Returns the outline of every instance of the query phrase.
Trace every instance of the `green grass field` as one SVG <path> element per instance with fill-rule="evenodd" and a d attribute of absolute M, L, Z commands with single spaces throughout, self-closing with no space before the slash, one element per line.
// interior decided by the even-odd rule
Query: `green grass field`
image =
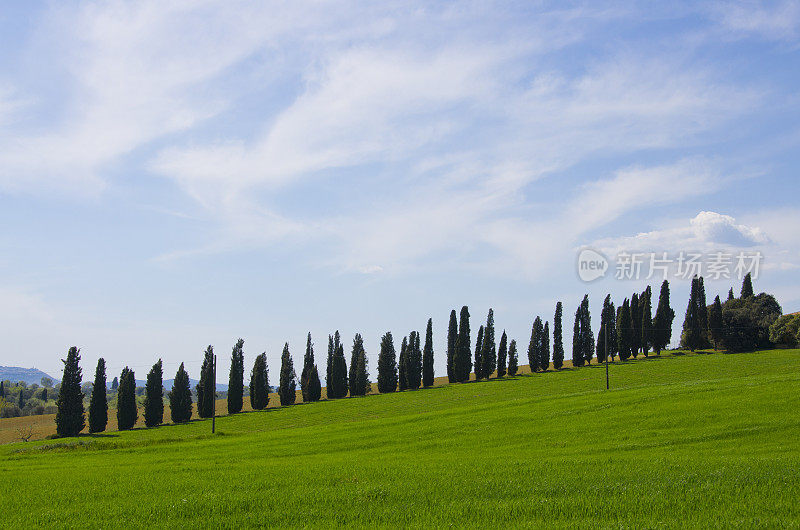
<path fill-rule="evenodd" d="M 506 380 L 450 385 L 426 390 L 293 406 L 217 419 L 217 435 L 210 435 L 210 420 L 97 436 L 0 446 L 2 518 L 4 527 L 76 526 L 213 527 L 391 526 L 678 527 L 798 527 L 800 516 L 800 349 L 747 354 L 666 356 L 611 366 L 612 391 L 605 391 L 605 371 L 599 366 L 524 376 Z"/>

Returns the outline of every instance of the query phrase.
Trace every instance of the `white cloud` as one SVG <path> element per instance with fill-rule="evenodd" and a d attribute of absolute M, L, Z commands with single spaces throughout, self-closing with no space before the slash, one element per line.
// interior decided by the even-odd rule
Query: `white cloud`
<path fill-rule="evenodd" d="M 800 33 L 800 4 L 794 0 L 787 0 L 767 2 L 748 0 L 746 1 L 724 2 L 715 6 L 714 13 L 724 28 L 736 35 L 756 34 L 763 38 L 770 40 L 794 40 Z"/>

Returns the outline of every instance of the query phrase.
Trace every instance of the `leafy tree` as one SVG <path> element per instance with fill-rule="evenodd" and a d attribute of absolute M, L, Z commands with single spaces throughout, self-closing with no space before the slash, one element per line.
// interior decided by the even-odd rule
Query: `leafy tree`
<path fill-rule="evenodd" d="M 690 296 L 685 316 L 681 338 L 681 347 L 694 351 L 702 347 L 703 343 L 699 311 L 699 280 L 695 276 L 692 280 Z"/>
<path fill-rule="evenodd" d="M 477 381 L 484 377 L 482 371 L 483 365 L 482 359 L 483 339 L 485 329 L 482 324 L 479 329 L 477 338 L 476 343 L 474 357 L 474 368 Z"/>
<path fill-rule="evenodd" d="M 772 323 L 769 329 L 769 340 L 774 344 L 794 347 L 798 345 L 797 337 L 800 327 L 800 314 L 791 314 L 781 316 Z M 711 324 L 711 313 L 709 316 Z"/>
<path fill-rule="evenodd" d="M 161 358 L 153 366 L 147 377 L 145 390 L 144 413 L 145 425 L 148 427 L 153 427 L 163 423 L 164 406 L 163 399 L 163 372 Z"/>
<path fill-rule="evenodd" d="M 768 348 L 772 346 L 768 336 L 771 325 L 783 314 L 781 307 L 772 295 L 762 293 L 755 296 L 744 297 L 725 303 L 723 307 L 723 328 L 722 347 L 730 352 L 740 352 Z"/>
<path fill-rule="evenodd" d="M 641 345 L 644 356 L 647 357 L 653 341 L 652 305 L 651 301 L 652 297 L 652 291 L 650 286 L 648 285 L 640 298 L 641 330 Z"/>
<path fill-rule="evenodd" d="M 138 418 L 138 410 L 136 400 L 136 391 L 135 374 L 133 370 L 126 366 L 122 371 L 120 378 L 120 385 L 118 390 L 117 407 L 117 421 L 119 430 L 129 430 L 133 428 Z"/>
<path fill-rule="evenodd" d="M 408 342 L 408 337 L 404 337 L 401 346 L 399 361 L 399 390 L 404 392 L 408 387 L 408 379 L 407 375 L 408 367 L 408 351 L 409 347 Z"/>
<path fill-rule="evenodd" d="M 497 367 L 497 354 L 495 338 L 495 330 L 493 309 L 490 309 L 487 318 L 487 323 L 484 332 L 481 357 L 482 365 L 482 374 L 485 378 L 489 378 L 493 374 Z"/>
<path fill-rule="evenodd" d="M 447 340 L 447 349 L 446 353 L 447 359 L 447 370 L 448 382 L 452 383 L 457 381 L 454 375 L 454 361 L 456 357 L 456 350 L 458 335 L 458 326 L 455 308 L 451 312 L 449 322 Z"/>
<path fill-rule="evenodd" d="M 290 354 L 287 341 L 282 351 L 280 378 L 278 393 L 279 395 L 281 406 L 291 405 L 295 403 L 296 395 L 296 374 L 293 367 L 293 361 Z"/>
<path fill-rule="evenodd" d="M 722 310 L 722 305 L 719 296 L 716 296 L 708 312 L 708 336 L 712 346 L 718 350 L 722 341 L 722 337 L 724 333 L 723 327 Z"/>
<path fill-rule="evenodd" d="M 505 376 L 507 372 L 507 354 L 508 356 L 507 347 L 507 335 L 504 329 L 501 337 L 499 346 L 498 350 L 497 369 L 497 377 L 501 378 Z"/>
<path fill-rule="evenodd" d="M 251 408 L 254 410 L 262 410 L 267 407 L 269 400 L 268 368 L 266 358 L 266 351 L 256 357 L 251 372 L 251 376 L 249 389 Z"/>
<path fill-rule="evenodd" d="M 303 369 L 301 373 L 301 378 L 300 383 L 303 402 L 311 402 L 318 401 L 321 397 L 321 385 L 315 362 L 313 346 L 310 331 L 307 336 L 307 343 L 305 352 Z M 320 391 L 317 391 L 317 387 L 320 387 Z"/>
<path fill-rule="evenodd" d="M 632 354 L 631 348 L 632 344 L 632 330 L 630 324 L 631 320 L 630 313 L 630 301 L 625 297 L 623 304 L 618 310 L 616 321 L 617 327 L 617 350 L 621 361 L 627 361 Z"/>
<path fill-rule="evenodd" d="M 746 298 L 754 296 L 754 292 L 752 282 L 751 274 L 747 273 L 744 278 L 741 289 L 741 293 L 740 298 Z"/>
<path fill-rule="evenodd" d="M 89 433 L 95 433 L 105 431 L 108 421 L 108 412 L 106 380 L 107 382 L 105 362 L 103 358 L 100 358 L 97 364 L 89 408 Z M 46 395 L 43 400 L 46 401 Z"/>
<path fill-rule="evenodd" d="M 564 354 L 562 324 L 562 317 L 563 311 L 562 304 L 559 300 L 556 305 L 554 318 L 553 339 L 553 365 L 556 370 L 560 370 L 563 366 Z"/>
<path fill-rule="evenodd" d="M 734 289 L 730 288 L 728 294 L 727 300 L 726 301 L 734 300 L 735 298 L 734 293 L 733 295 L 733 290 Z"/>
<path fill-rule="evenodd" d="M 40 380 L 41 386 L 47 389 L 49 389 L 53 387 L 53 380 L 49 377 L 42 377 Z"/>
<path fill-rule="evenodd" d="M 466 304 L 461 310 L 459 320 L 459 328 L 456 346 L 456 352 L 454 362 L 454 374 L 456 382 L 464 382 L 469 380 L 469 375 L 472 369 L 472 360 L 470 348 L 470 325 L 469 320 L 470 314 Z"/>
<path fill-rule="evenodd" d="M 388 332 L 382 336 L 378 364 L 378 392 L 383 393 L 393 392 L 397 389 L 398 381 L 398 371 L 396 357 L 396 353 L 391 332 Z"/>
<path fill-rule="evenodd" d="M 407 388 L 415 390 L 420 387 L 422 380 L 422 353 L 420 343 L 420 334 L 415 331 L 410 333 L 407 355 L 408 362 L 406 375 L 407 379 Z"/>
<path fill-rule="evenodd" d="M 652 343 L 654 349 L 658 355 L 670 343 L 672 334 L 672 326 L 675 316 L 675 312 L 670 306 L 670 292 L 668 280 L 664 280 L 661 285 L 659 299 L 655 317 L 653 321 L 653 327 L 652 334 L 653 338 Z"/>
<path fill-rule="evenodd" d="M 208 418 L 214 415 L 216 392 L 214 378 L 214 358 L 213 347 L 209 345 L 204 354 L 204 359 L 202 364 L 199 383 L 195 386 L 198 398 L 197 404 L 198 414 L 201 418 Z"/>
<path fill-rule="evenodd" d="M 57 435 L 61 437 L 76 436 L 85 428 L 85 419 L 83 401 L 83 394 L 81 390 L 82 371 L 79 365 L 80 361 L 80 350 L 73 346 L 68 351 L 67 358 L 62 360 L 64 367 L 59 396 L 57 401 L 56 428 Z"/>
<path fill-rule="evenodd" d="M 371 385 L 369 381 L 368 367 L 368 363 L 363 345 L 363 340 L 360 334 L 356 334 L 354 341 L 351 360 L 350 391 L 350 396 L 362 396 L 371 391 Z M 356 368 L 352 370 L 354 364 Z"/>
<path fill-rule="evenodd" d="M 328 398 L 335 399 L 346 397 L 349 389 L 348 380 L 348 371 L 344 354 L 344 349 L 338 329 L 334 335 L 332 342 L 333 354 L 331 359 L 330 378 L 327 382 L 327 387 Z"/>
<path fill-rule="evenodd" d="M 433 319 L 429 318 L 426 329 L 426 334 L 425 343 L 422 356 L 422 382 L 424 387 L 431 387 L 434 383 L 434 360 L 433 343 L 432 320 Z"/>
<path fill-rule="evenodd" d="M 182 362 L 173 381 L 173 386 L 168 395 L 170 402 L 171 419 L 173 423 L 181 423 L 189 421 L 192 415 L 192 399 L 189 377 Z"/>
<path fill-rule="evenodd" d="M 537 372 L 540 368 L 541 353 L 543 342 L 543 327 L 541 319 L 538 315 L 534 321 L 528 348 L 528 359 L 531 372 Z"/>
<path fill-rule="evenodd" d="M 233 414 L 241 412 L 243 405 L 244 381 L 244 354 L 243 350 L 244 340 L 239 338 L 232 349 L 227 400 L 228 413 Z"/>
<path fill-rule="evenodd" d="M 515 376 L 518 370 L 518 358 L 516 340 L 512 339 L 509 345 L 508 356 L 508 375 Z"/>
<path fill-rule="evenodd" d="M 119 385 L 119 382 L 118 377 L 115 376 L 113 380 L 112 379 L 111 389 L 113 390 L 117 390 Z"/>

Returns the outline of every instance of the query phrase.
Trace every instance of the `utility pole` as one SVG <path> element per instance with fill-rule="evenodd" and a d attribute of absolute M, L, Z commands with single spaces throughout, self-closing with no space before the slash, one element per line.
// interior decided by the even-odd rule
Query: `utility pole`
<path fill-rule="evenodd" d="M 217 357 L 215 353 L 214 357 L 213 374 L 213 387 L 212 400 L 213 404 L 212 423 L 212 434 L 216 433 L 215 432 L 215 428 L 216 406 L 216 379 L 217 361 Z"/>
<path fill-rule="evenodd" d="M 608 391 L 609 389 L 609 383 L 608 352 L 607 337 L 608 333 L 607 326 L 608 325 L 607 321 L 604 325 L 604 351 L 605 357 L 606 379 L 606 385 Z"/>

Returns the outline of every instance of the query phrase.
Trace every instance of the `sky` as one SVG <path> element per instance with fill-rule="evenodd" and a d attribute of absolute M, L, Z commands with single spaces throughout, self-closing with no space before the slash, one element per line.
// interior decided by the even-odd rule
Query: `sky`
<path fill-rule="evenodd" d="M 786 312 L 800 311 L 800 173 L 800 2 L 728 2 L 242 2 L 238 1 L 42 2 L 18 0 L 0 5 L 0 364 L 39 368 L 58 377 L 68 347 L 80 346 L 85 380 L 91 380 L 98 357 L 106 358 L 110 378 L 131 365 L 140 380 L 159 357 L 169 379 L 182 361 L 196 379 L 207 344 L 219 354 L 219 381 L 226 381 L 231 348 L 238 337 L 244 338 L 247 374 L 255 356 L 266 350 L 273 383 L 277 381 L 281 348 L 288 341 L 299 373 L 308 332 L 312 334 L 317 362 L 323 374 L 328 334 L 339 329 L 348 348 L 355 333 L 363 334 L 374 382 L 380 335 L 391 330 L 397 348 L 403 336 L 433 320 L 436 375 L 443 375 L 447 321 L 451 310 L 469 305 L 474 333 L 493 307 L 498 337 L 504 328 L 518 342 L 523 365 L 533 318 L 552 321 L 556 301 L 563 301 L 566 357 L 570 358 L 573 312 L 588 293 L 596 328 L 606 293 L 617 302 L 650 284 L 657 293 L 661 277 L 616 278 L 623 253 L 760 255 L 755 290 L 773 293 Z M 608 274 L 591 282 L 581 281 L 575 263 L 585 247 L 609 259 Z M 676 340 L 689 294 L 690 279 L 670 273 Z M 742 283 L 735 273 L 705 281 L 709 301 Z"/>

